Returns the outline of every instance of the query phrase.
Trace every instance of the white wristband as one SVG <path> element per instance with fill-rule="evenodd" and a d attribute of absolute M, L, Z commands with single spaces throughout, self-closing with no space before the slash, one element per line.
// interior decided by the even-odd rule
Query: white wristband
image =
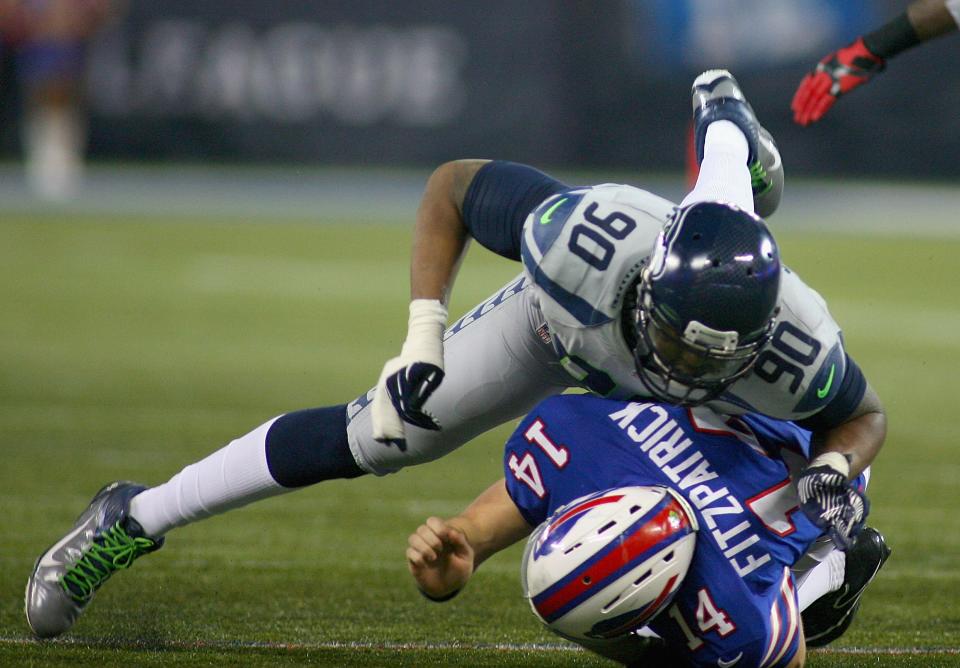
<path fill-rule="evenodd" d="M 850 463 L 846 456 L 838 452 L 827 452 L 818 456 L 809 463 L 809 468 L 820 466 L 827 466 L 841 474 L 849 480 Z"/>
<path fill-rule="evenodd" d="M 405 361 L 419 361 L 428 362 L 443 369 L 443 336 L 448 314 L 446 307 L 439 300 L 423 299 L 416 299 L 410 302 L 407 336 L 401 351 L 401 358 Z"/>

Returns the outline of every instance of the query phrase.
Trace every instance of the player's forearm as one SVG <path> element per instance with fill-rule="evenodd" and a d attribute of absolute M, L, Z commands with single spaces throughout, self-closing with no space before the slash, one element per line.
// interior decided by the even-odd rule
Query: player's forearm
<path fill-rule="evenodd" d="M 906 14 L 920 41 L 925 41 L 958 29 L 957 21 L 948 8 L 944 0 L 916 0 L 907 7 Z"/>
<path fill-rule="evenodd" d="M 875 392 L 868 387 L 863 399 L 851 418 L 841 424 L 813 435 L 813 457 L 829 452 L 837 452 L 848 457 L 850 463 L 849 478 L 855 477 L 874 461 L 884 442 L 886 434 L 886 416 Z"/>
<path fill-rule="evenodd" d="M 475 173 L 486 161 L 463 160 L 446 163 L 435 170 L 428 181 L 417 214 L 411 263 L 411 299 L 438 299 L 446 305 L 469 240 L 469 234 L 462 217 L 463 198 Z"/>
<path fill-rule="evenodd" d="M 883 59 L 889 59 L 921 43 L 957 29 L 957 21 L 948 8 L 944 0 L 916 0 L 907 7 L 906 11 L 885 24 L 863 36 L 863 43 L 870 52 Z"/>
<path fill-rule="evenodd" d="M 451 518 L 448 522 L 463 532 L 474 551 L 474 563 L 476 567 L 493 555 L 529 535 L 532 529 L 520 513 L 506 490 L 505 480 L 501 479 L 486 490 L 457 517 Z"/>

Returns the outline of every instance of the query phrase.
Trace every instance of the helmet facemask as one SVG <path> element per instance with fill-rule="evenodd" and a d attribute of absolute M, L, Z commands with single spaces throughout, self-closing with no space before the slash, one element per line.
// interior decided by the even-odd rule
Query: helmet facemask
<path fill-rule="evenodd" d="M 625 338 L 633 350 L 636 371 L 644 386 L 656 399 L 678 405 L 699 405 L 719 397 L 733 382 L 747 374 L 770 338 L 778 310 L 781 270 L 777 246 L 765 223 L 754 214 L 723 202 L 697 202 L 675 210 L 657 239 L 631 297 L 626 299 L 624 312 Z"/>
<path fill-rule="evenodd" d="M 637 287 L 637 304 L 634 314 L 636 341 L 634 352 L 635 365 L 641 382 L 656 399 L 676 405 L 693 406 L 708 402 L 720 396 L 728 386 L 749 372 L 771 335 L 776 315 L 776 310 L 761 331 L 743 342 L 737 331 L 719 331 L 697 321 L 689 321 L 682 331 L 671 323 L 665 313 L 653 303 L 647 271 L 644 275 Z"/>

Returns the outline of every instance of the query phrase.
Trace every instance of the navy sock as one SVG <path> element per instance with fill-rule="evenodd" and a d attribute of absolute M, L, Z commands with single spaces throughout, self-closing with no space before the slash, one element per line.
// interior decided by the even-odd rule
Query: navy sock
<path fill-rule="evenodd" d="M 266 455 L 269 471 L 277 483 L 285 487 L 302 487 L 326 480 L 358 477 L 365 473 L 356 463 L 349 448 L 346 430 L 346 404 L 337 406 L 303 410 L 283 415 L 271 425 L 266 438 Z"/>

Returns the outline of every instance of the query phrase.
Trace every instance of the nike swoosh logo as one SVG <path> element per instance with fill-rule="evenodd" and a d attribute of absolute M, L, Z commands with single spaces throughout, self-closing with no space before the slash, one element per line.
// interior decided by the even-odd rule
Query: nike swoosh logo
<path fill-rule="evenodd" d="M 825 398 L 828 394 L 832 385 L 834 379 L 835 369 L 835 364 L 832 363 L 828 378 L 825 385 L 817 390 L 817 397 L 821 399 Z"/>
<path fill-rule="evenodd" d="M 760 136 L 760 142 L 766 145 L 769 151 L 774 157 L 774 162 L 768 169 L 767 167 L 768 172 L 772 172 L 780 168 L 782 161 L 779 151 L 775 149 L 772 141 L 768 141 L 766 137 Z"/>
<path fill-rule="evenodd" d="M 728 668 L 734 665 L 739 662 L 743 655 L 742 650 L 737 656 L 730 660 L 725 660 L 719 657 L 716 664 L 721 668 Z"/>
<path fill-rule="evenodd" d="M 549 224 L 551 221 L 552 216 L 556 209 L 566 202 L 568 198 L 562 198 L 555 203 L 545 212 L 541 216 L 539 222 L 544 225 Z"/>
<path fill-rule="evenodd" d="M 73 540 L 78 534 L 83 532 L 86 527 L 87 521 L 68 534 L 57 543 L 49 548 L 44 554 L 39 562 L 38 566 L 45 569 L 62 567 L 65 564 L 53 558 L 53 555 L 69 542 Z"/>
<path fill-rule="evenodd" d="M 861 597 L 867 585 L 874 579 L 882 564 L 882 562 L 877 564 L 872 575 L 868 578 L 863 586 L 851 596 L 848 596 L 849 592 L 849 584 L 843 584 L 844 590 L 833 604 L 834 609 L 841 609 L 854 603 Z"/>
<path fill-rule="evenodd" d="M 843 584 L 842 591 L 838 592 L 839 596 L 831 606 L 835 609 L 843 609 L 858 598 L 858 595 L 848 598 L 843 598 L 849 594 L 849 584 Z"/>

